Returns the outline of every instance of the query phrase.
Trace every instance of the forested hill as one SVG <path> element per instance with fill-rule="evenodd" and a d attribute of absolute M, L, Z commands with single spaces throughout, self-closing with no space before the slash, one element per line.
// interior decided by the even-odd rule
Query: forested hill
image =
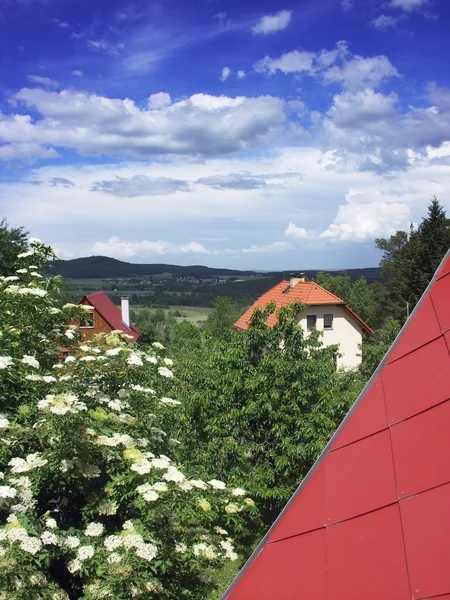
<path fill-rule="evenodd" d="M 59 274 L 67 278 L 79 279 L 116 278 L 170 274 L 174 277 L 192 277 L 201 279 L 225 276 L 230 277 L 259 276 L 261 272 L 251 271 L 244 271 L 221 268 L 212 268 L 200 265 L 184 266 L 165 264 L 134 264 L 103 256 L 94 256 L 63 261 L 54 264 L 51 270 L 52 275 Z M 353 281 L 362 276 L 366 278 L 369 283 L 380 280 L 380 270 L 377 266 L 358 269 L 344 269 Z M 289 277 L 289 271 L 265 272 L 265 276 L 281 279 Z M 308 278 L 314 278 L 319 271 L 314 270 L 303 269 Z"/>

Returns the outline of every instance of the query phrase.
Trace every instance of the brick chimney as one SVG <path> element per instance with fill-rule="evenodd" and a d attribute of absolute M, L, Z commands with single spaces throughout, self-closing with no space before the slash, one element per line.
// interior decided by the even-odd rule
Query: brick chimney
<path fill-rule="evenodd" d="M 291 288 L 294 288 L 298 283 L 302 283 L 306 281 L 305 273 L 301 272 L 303 273 L 291 273 L 290 276 L 290 284 Z"/>
<path fill-rule="evenodd" d="M 122 321 L 129 329 L 130 327 L 130 319 L 129 302 L 129 298 L 128 296 L 125 296 L 121 297 L 121 305 Z"/>

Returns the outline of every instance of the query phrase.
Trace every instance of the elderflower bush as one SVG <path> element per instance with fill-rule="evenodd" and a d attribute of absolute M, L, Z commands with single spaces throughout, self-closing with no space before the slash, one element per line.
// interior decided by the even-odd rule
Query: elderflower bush
<path fill-rule="evenodd" d="M 204 481 L 184 470 L 173 458 L 178 441 L 170 436 L 170 426 L 176 421 L 179 401 L 169 395 L 174 375 L 172 361 L 164 355 L 164 347 L 157 343 L 146 353 L 127 343 L 126 336 L 116 331 L 83 344 L 75 320 L 84 309 L 72 304 L 57 305 L 58 280 L 38 277 L 52 251 L 36 239 L 19 258 L 15 276 L 0 279 L 0 371 L 0 600 L 131 598 L 160 599 L 203 598 L 212 585 L 211 571 L 237 559 L 231 534 L 242 511 L 253 504 L 242 488 L 231 488 L 219 480 Z M 62 349 L 71 352 L 67 358 L 60 359 Z"/>

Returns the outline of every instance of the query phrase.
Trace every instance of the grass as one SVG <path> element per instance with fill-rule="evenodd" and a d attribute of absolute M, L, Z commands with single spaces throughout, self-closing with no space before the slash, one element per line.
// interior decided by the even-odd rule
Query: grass
<path fill-rule="evenodd" d="M 217 574 L 215 578 L 218 586 L 218 589 L 210 593 L 205 600 L 220 600 L 227 589 L 234 579 L 237 574 L 239 570 L 237 563 L 229 561 L 225 565 L 221 572 Z"/>
<path fill-rule="evenodd" d="M 180 311 L 182 317 L 176 317 L 178 321 L 186 321 L 194 323 L 200 321 L 205 321 L 212 309 L 207 307 L 185 306 L 180 306 L 174 305 L 167 308 L 162 309 L 166 315 L 170 312 Z M 143 309 L 150 310 L 158 310 L 156 309 L 150 308 L 143 306 L 133 306 L 132 308 L 136 313 Z"/>

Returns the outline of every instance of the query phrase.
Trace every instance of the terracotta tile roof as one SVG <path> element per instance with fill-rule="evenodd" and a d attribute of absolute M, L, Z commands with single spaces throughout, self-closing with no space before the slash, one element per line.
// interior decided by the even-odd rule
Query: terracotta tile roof
<path fill-rule="evenodd" d="M 450 250 L 439 270 L 382 362 L 315 464 L 221 600 L 266 600 L 295 598 L 313 600 L 376 599 L 393 600 L 450 598 L 450 520 L 449 516 L 450 496 L 450 377 Z"/>
<path fill-rule="evenodd" d="M 104 292 L 99 291 L 84 296 L 78 303 L 84 303 L 85 300 L 94 307 L 107 323 L 111 326 L 112 330 L 120 330 L 129 335 L 133 336 L 133 343 L 139 338 L 139 332 L 132 322 L 128 328 L 122 320 L 122 316 L 121 311 Z"/>
<path fill-rule="evenodd" d="M 299 282 L 291 289 L 289 281 L 284 280 L 266 292 L 241 316 L 235 324 L 235 327 L 242 330 L 248 329 L 249 322 L 255 308 L 265 309 L 270 302 L 275 302 L 277 308 L 288 305 L 295 302 L 300 302 L 308 306 L 331 305 L 342 305 L 359 323 L 367 332 L 372 333 L 372 329 L 339 298 L 321 286 L 314 282 Z M 266 322 L 268 326 L 273 327 L 276 322 L 276 314 L 271 314 Z"/>

